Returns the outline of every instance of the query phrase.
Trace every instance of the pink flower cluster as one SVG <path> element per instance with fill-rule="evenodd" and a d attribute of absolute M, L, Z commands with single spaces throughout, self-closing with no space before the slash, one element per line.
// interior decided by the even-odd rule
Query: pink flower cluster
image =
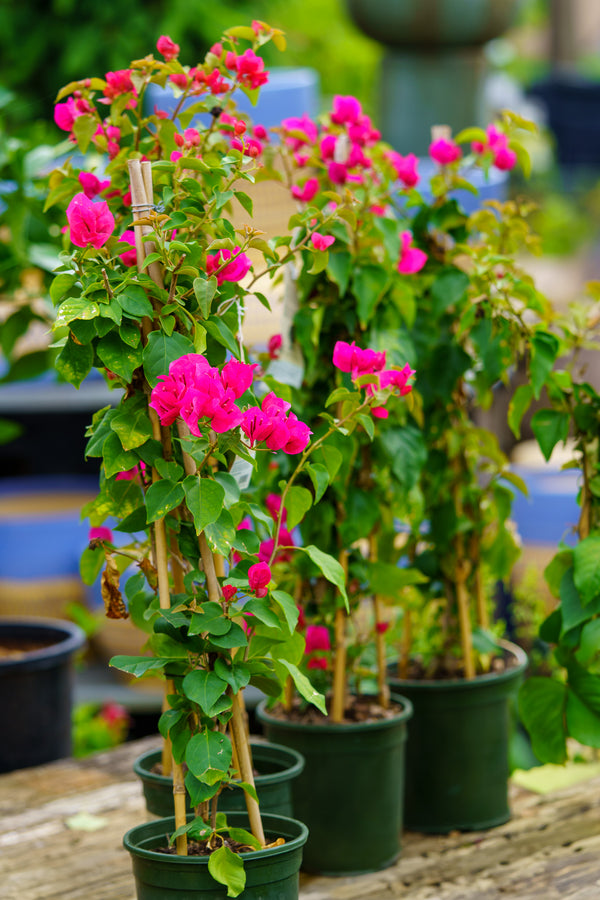
<path fill-rule="evenodd" d="M 242 410 L 235 403 L 252 384 L 255 364 L 247 364 L 231 358 L 220 371 L 214 367 L 200 354 L 188 354 L 170 363 L 168 375 L 159 376 L 158 382 L 152 391 L 150 405 L 158 414 L 161 424 L 170 426 L 179 416 L 186 423 L 191 433 L 200 437 L 199 420 L 205 420 L 216 433 L 223 433 L 239 426 L 243 418 Z"/>
<path fill-rule="evenodd" d="M 172 425 L 179 416 L 184 421 L 193 435 L 201 436 L 199 421 L 206 421 L 213 432 L 222 433 L 240 426 L 251 447 L 263 441 L 269 450 L 295 454 L 301 452 L 308 445 L 311 430 L 289 411 L 290 404 L 270 393 L 266 395 L 260 407 L 254 406 L 242 411 L 235 402 L 251 386 L 257 364 L 247 364 L 231 358 L 220 370 L 211 366 L 203 355 L 191 353 L 170 363 L 168 374 L 160 376 L 151 394 L 150 406 L 157 412 L 162 425 Z"/>
<path fill-rule="evenodd" d="M 412 188 L 416 187 L 419 181 L 418 166 L 418 159 L 413 153 L 403 156 L 395 151 L 387 151 L 385 157 L 392 166 L 398 178 L 406 188 Z"/>
<path fill-rule="evenodd" d="M 517 158 L 516 152 L 509 148 L 507 136 L 501 132 L 491 123 L 486 130 L 487 138 L 486 142 L 472 142 L 471 149 L 476 153 L 480 155 L 487 153 L 491 153 L 493 165 L 500 170 L 507 171 L 511 170 L 516 164 Z"/>
<path fill-rule="evenodd" d="M 334 185 L 343 185 L 348 182 L 363 183 L 366 171 L 372 168 L 373 163 L 365 151 L 377 143 L 381 135 L 373 126 L 369 117 L 363 113 L 360 102 L 352 96 L 334 95 L 329 126 L 320 132 L 316 123 L 307 116 L 287 118 L 280 124 L 284 141 L 294 152 L 297 165 L 301 168 L 310 162 L 324 168 L 330 183 Z M 302 184 L 292 186 L 292 196 L 302 202 L 311 202 L 319 189 L 319 181 L 311 176 Z"/>
<path fill-rule="evenodd" d="M 268 586 L 271 580 L 271 571 L 269 566 L 264 560 L 249 566 L 248 575 L 248 579 L 250 590 L 259 598 L 266 596 L 268 593 Z"/>
<path fill-rule="evenodd" d="M 258 555 L 259 560 L 270 563 L 272 556 L 274 562 L 290 562 L 293 556 L 293 547 L 297 546 L 293 535 L 286 527 L 287 512 L 285 508 L 281 514 L 281 523 L 277 537 L 277 545 L 275 542 L 275 538 L 270 538 L 261 542 Z M 265 506 L 275 522 L 280 517 L 282 497 L 271 492 L 265 499 Z M 273 554 L 277 546 L 277 553 Z"/>
<path fill-rule="evenodd" d="M 428 258 L 426 253 L 412 245 L 412 233 L 408 230 L 401 233 L 401 250 L 397 268 L 400 274 L 414 274 L 420 271 L 426 263 Z"/>
<path fill-rule="evenodd" d="M 350 343 L 339 341 L 334 346 L 333 363 L 340 371 L 350 373 L 353 380 L 367 374 L 377 375 L 377 383 L 366 385 L 367 395 L 374 396 L 376 391 L 389 389 L 401 396 L 405 396 L 412 391 L 412 385 L 408 382 L 415 373 L 407 363 L 402 369 L 385 369 L 386 361 L 386 351 L 378 352 L 368 348 L 362 349 L 356 346 L 355 342 Z M 384 406 L 371 407 L 371 413 L 378 418 L 388 418 L 388 412 Z"/>
<path fill-rule="evenodd" d="M 311 431 L 306 424 L 300 421 L 294 413 L 289 412 L 291 404 L 278 397 L 271 392 L 264 397 L 260 407 L 255 406 L 244 411 L 241 424 L 242 431 L 247 437 L 251 447 L 260 442 L 264 442 L 268 449 L 275 451 L 281 450 L 289 454 L 296 454 L 301 452 L 305 449 L 309 442 Z"/>
<path fill-rule="evenodd" d="M 115 220 L 105 201 L 95 202 L 88 198 L 85 193 L 79 193 L 73 197 L 67 208 L 66 213 L 72 243 L 79 247 L 85 248 L 91 246 L 98 249 L 104 246 L 113 233 L 115 226 Z"/>
<path fill-rule="evenodd" d="M 327 627 L 323 625 L 308 625 L 306 629 L 305 640 L 305 654 L 310 657 L 307 664 L 309 669 L 319 669 L 324 670 L 328 668 L 328 658 L 323 654 L 331 650 L 331 641 L 329 631 Z"/>
<path fill-rule="evenodd" d="M 233 251 L 226 249 L 221 249 L 215 254 L 207 254 L 206 269 L 208 276 L 215 275 L 219 286 L 225 281 L 238 282 L 242 280 L 248 273 L 252 265 L 251 261 L 247 255 L 240 252 L 240 246 L 235 246 Z"/>
<path fill-rule="evenodd" d="M 449 137 L 440 137 L 432 141 L 429 147 L 429 154 L 432 160 L 443 166 L 449 165 L 459 160 L 462 156 L 462 152 L 458 144 Z"/>

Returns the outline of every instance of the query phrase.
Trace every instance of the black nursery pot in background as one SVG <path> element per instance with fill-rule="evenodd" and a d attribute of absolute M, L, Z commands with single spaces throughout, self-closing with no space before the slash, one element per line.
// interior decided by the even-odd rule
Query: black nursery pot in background
<path fill-rule="evenodd" d="M 411 700 L 414 711 L 407 748 L 404 822 L 408 829 L 429 833 L 445 833 L 455 830 L 478 830 L 502 824 L 510 818 L 508 798 L 509 756 L 508 752 L 512 707 L 527 664 L 527 655 L 516 645 L 505 641 L 507 665 L 504 671 L 480 675 L 473 679 L 425 680 L 400 679 L 390 674 L 388 681 L 393 691 L 401 692 Z"/>
<path fill-rule="evenodd" d="M 371 872 L 390 866 L 400 856 L 404 778 L 404 754 L 408 722 L 412 713 L 411 701 L 392 695 L 392 701 L 398 704 L 398 713 L 391 718 L 371 721 L 336 723 L 324 719 L 322 723 L 308 724 L 286 720 L 269 712 L 264 703 L 259 704 L 257 715 L 268 739 L 295 749 L 305 758 L 305 769 L 292 784 L 294 815 L 307 825 L 309 833 L 302 866 L 302 871 L 327 875 L 347 875 Z"/>
<path fill-rule="evenodd" d="M 85 644 L 85 635 L 78 627 L 67 621 L 47 619 L 0 617 L 0 692 L 5 727 L 0 745 L 0 773 L 38 765 L 69 756 L 71 751 L 72 672 L 73 655 Z"/>

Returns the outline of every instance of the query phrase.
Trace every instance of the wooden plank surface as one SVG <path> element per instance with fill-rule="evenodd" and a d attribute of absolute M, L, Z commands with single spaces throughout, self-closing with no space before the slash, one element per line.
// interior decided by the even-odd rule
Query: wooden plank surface
<path fill-rule="evenodd" d="M 503 826 L 484 832 L 429 836 L 406 832 L 402 855 L 397 864 L 379 873 L 357 877 L 327 878 L 301 875 L 301 900 L 391 900 L 402 897 L 414 900 L 598 900 L 600 896 L 600 776 L 549 795 L 537 795 L 513 786 L 511 790 L 512 821 Z M 136 900 L 129 855 L 122 847 L 122 835 L 127 829 L 147 819 L 140 784 L 131 771 L 134 757 L 157 743 L 156 738 L 147 738 L 83 760 L 68 760 L 0 776 L 0 900 Z"/>

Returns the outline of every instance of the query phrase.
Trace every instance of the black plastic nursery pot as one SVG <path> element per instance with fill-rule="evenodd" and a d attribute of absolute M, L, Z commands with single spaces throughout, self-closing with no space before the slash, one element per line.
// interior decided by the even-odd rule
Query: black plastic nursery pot
<path fill-rule="evenodd" d="M 292 785 L 294 815 L 308 826 L 309 834 L 302 866 L 302 871 L 330 875 L 351 875 L 377 871 L 390 865 L 400 856 L 404 779 L 404 752 L 408 721 L 413 713 L 410 701 L 402 696 L 392 696 L 392 701 L 400 706 L 398 713 L 391 718 L 357 723 L 333 723 L 326 719 L 317 724 L 305 724 L 278 717 L 268 711 L 264 702 L 257 707 L 257 717 L 264 729 L 267 739 L 292 747 L 305 758 L 305 769 Z"/>
<path fill-rule="evenodd" d="M 0 745 L 0 773 L 38 765 L 69 756 L 71 752 L 72 672 L 73 655 L 86 643 L 83 631 L 72 623 L 56 619 L 0 617 L 0 692 L 5 727 Z"/>
<path fill-rule="evenodd" d="M 390 676 L 388 680 L 392 690 L 401 692 L 411 700 L 414 710 L 407 749 L 404 821 L 407 828 L 428 833 L 447 833 L 453 830 L 478 830 L 500 825 L 510 818 L 508 799 L 508 748 L 511 729 L 511 710 L 527 664 L 527 656 L 519 646 L 505 642 L 507 665 L 505 671 L 480 675 L 473 679 L 427 680 L 408 680 Z"/>
<path fill-rule="evenodd" d="M 304 760 L 298 752 L 290 748 L 271 743 L 250 741 L 254 767 L 256 771 L 255 784 L 261 812 L 270 813 L 289 817 L 293 817 L 292 790 L 292 781 L 301 773 L 304 766 Z M 171 778 L 152 771 L 153 767 L 161 761 L 161 750 L 152 750 L 143 754 L 135 760 L 133 768 L 136 775 L 141 778 L 147 811 L 155 816 L 168 817 L 173 813 L 173 783 Z M 235 788 L 221 792 L 219 799 L 219 810 L 224 812 L 237 811 L 243 812 L 246 808 L 244 790 Z"/>
<path fill-rule="evenodd" d="M 179 856 L 158 852 L 155 847 L 166 844 L 166 837 L 174 832 L 174 817 L 157 819 L 135 827 L 124 835 L 123 844 L 131 855 L 138 900 L 226 900 L 227 889 L 214 880 L 208 870 L 208 856 Z M 276 847 L 242 854 L 246 876 L 246 886 L 239 896 L 240 900 L 297 900 L 300 868 L 303 850 L 308 834 L 306 826 L 297 820 L 271 814 L 261 816 L 267 841 L 273 841 L 280 837 L 285 838 L 285 843 Z M 234 812 L 227 815 L 229 825 L 248 828 L 247 814 Z"/>

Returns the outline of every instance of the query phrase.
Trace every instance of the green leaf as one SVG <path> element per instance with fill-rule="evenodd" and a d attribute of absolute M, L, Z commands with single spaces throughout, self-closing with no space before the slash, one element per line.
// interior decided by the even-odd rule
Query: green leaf
<path fill-rule="evenodd" d="M 272 590 L 269 595 L 273 601 L 277 603 L 283 611 L 290 633 L 293 633 L 298 621 L 299 614 L 299 610 L 292 596 L 285 591 L 277 590 Z"/>
<path fill-rule="evenodd" d="M 356 308 L 362 327 L 367 327 L 378 303 L 386 289 L 389 279 L 385 267 L 368 265 L 355 269 L 352 281 L 352 288 L 357 300 Z"/>
<path fill-rule="evenodd" d="M 234 357 L 239 359 L 240 351 L 239 346 L 234 335 L 222 319 L 213 317 L 205 320 L 203 324 L 209 334 L 219 343 L 232 353 Z"/>
<path fill-rule="evenodd" d="M 448 309 L 459 303 L 465 295 L 469 287 L 470 281 L 468 276 L 460 270 L 454 267 L 447 267 L 442 270 L 433 283 L 431 289 L 431 295 L 434 302 L 434 313 L 439 316 Z"/>
<path fill-rule="evenodd" d="M 556 336 L 546 332 L 538 331 L 534 336 L 531 343 L 530 377 L 534 395 L 537 400 L 539 398 L 543 387 L 556 359 L 559 349 L 559 342 Z"/>
<path fill-rule="evenodd" d="M 147 521 L 150 523 L 165 516 L 170 511 L 178 507 L 184 498 L 184 489 L 181 483 L 175 483 L 161 479 L 151 484 L 146 493 L 145 499 L 146 507 L 148 512 Z"/>
<path fill-rule="evenodd" d="M 215 672 L 196 669 L 186 675 L 183 680 L 182 685 L 183 692 L 188 699 L 197 704 L 207 716 L 213 715 L 213 708 L 226 692 L 228 686 Z"/>
<path fill-rule="evenodd" d="M 253 218 L 253 202 L 251 197 L 246 193 L 242 191 L 235 191 L 234 194 L 235 197 L 240 203 L 249 216 Z"/>
<path fill-rule="evenodd" d="M 109 665 L 120 670 L 128 673 L 136 677 L 140 677 L 150 671 L 161 670 L 171 661 L 168 659 L 143 656 L 137 657 L 118 655 L 111 658 Z"/>
<path fill-rule="evenodd" d="M 566 741 L 565 712 L 567 696 L 567 686 L 549 678 L 531 677 L 520 687 L 519 698 L 519 708 L 522 720 L 531 738 L 533 751 L 541 762 L 561 764 L 567 760 Z"/>
<path fill-rule="evenodd" d="M 215 523 L 219 518 L 223 509 L 225 491 L 221 484 L 214 480 L 189 474 L 182 482 L 188 508 L 192 514 L 196 531 L 199 535 L 209 525 Z"/>
<path fill-rule="evenodd" d="M 319 569 L 325 578 L 336 586 L 337 586 L 348 610 L 348 599 L 346 591 L 345 576 L 344 570 L 341 564 L 334 558 L 313 545 L 299 547 L 298 549 L 306 553 L 312 561 Z"/>
<path fill-rule="evenodd" d="M 230 826 L 228 830 L 231 838 L 238 843 L 247 845 L 257 850 L 261 850 L 261 844 L 253 834 L 245 829 L 237 827 Z M 257 799 L 256 790 L 252 786 L 247 784 L 244 782 L 236 782 L 236 786 L 241 787 L 245 792 L 250 794 L 255 799 Z"/>
<path fill-rule="evenodd" d="M 594 747 L 600 747 L 600 677 L 587 671 L 576 663 L 568 665 L 568 684 L 569 688 L 566 711 L 567 728 L 570 736 L 584 745 Z"/>
<path fill-rule="evenodd" d="M 237 693 L 245 687 L 246 687 L 250 679 L 250 672 L 247 666 L 243 664 L 233 664 L 229 667 L 223 658 L 216 658 L 214 669 L 215 673 L 224 681 L 231 686 L 234 693 Z"/>
<path fill-rule="evenodd" d="M 212 634 L 210 638 L 211 644 L 221 649 L 231 649 L 237 647 L 246 647 L 248 642 L 243 628 L 235 622 L 231 622 L 231 628 L 223 635 L 218 635 Z"/>
<path fill-rule="evenodd" d="M 227 887 L 227 897 L 238 897 L 245 888 L 246 876 L 241 857 L 235 853 L 225 844 L 210 854 L 208 861 L 208 870 L 214 879 Z"/>
<path fill-rule="evenodd" d="M 94 352 L 91 345 L 83 345 L 76 343 L 70 334 L 68 339 L 57 359 L 55 364 L 58 371 L 68 382 L 78 388 L 89 373 L 92 367 L 94 360 Z"/>
<path fill-rule="evenodd" d="M 145 398 L 131 398 L 122 402 L 116 414 L 111 421 L 111 428 L 117 434 L 124 449 L 129 450 L 134 449 L 144 444 L 153 435 L 152 428 L 149 418 L 147 405 Z"/>
<path fill-rule="evenodd" d="M 531 421 L 531 428 L 543 454 L 547 462 L 549 460 L 556 445 L 559 441 L 566 441 L 568 435 L 570 422 L 568 413 L 550 409 L 541 409 L 534 414 Z"/>
<path fill-rule="evenodd" d="M 251 598 L 244 604 L 243 613 L 251 613 L 260 621 L 269 627 L 280 628 L 280 622 L 278 616 L 272 611 L 268 600 L 260 598 Z"/>
<path fill-rule="evenodd" d="M 64 273 L 56 276 L 50 285 L 49 294 L 54 305 L 56 305 L 70 290 L 77 282 L 77 276 L 73 273 Z"/>
<path fill-rule="evenodd" d="M 231 763 L 232 753 L 231 743 L 226 735 L 205 727 L 191 738 L 186 749 L 185 760 L 190 771 L 197 777 L 201 779 L 210 768 L 222 773 L 226 773 Z"/>
<path fill-rule="evenodd" d="M 508 414 L 508 424 L 516 438 L 520 438 L 520 428 L 523 417 L 530 405 L 533 398 L 533 389 L 531 385 L 527 383 L 517 387 L 509 403 Z"/>
<path fill-rule="evenodd" d="M 86 585 L 92 585 L 100 573 L 105 561 L 105 554 L 101 547 L 94 549 L 88 547 L 84 549 L 80 559 L 79 567 L 82 580 Z"/>
<path fill-rule="evenodd" d="M 216 521 L 205 526 L 204 532 L 210 547 L 213 551 L 219 553 L 224 556 L 228 556 L 236 540 L 237 530 L 230 512 L 224 508 L 219 517 Z"/>
<path fill-rule="evenodd" d="M 203 802 L 212 799 L 221 788 L 221 784 L 217 781 L 215 784 L 209 785 L 196 778 L 192 773 L 188 771 L 185 777 L 185 786 L 190 799 L 190 803 L 193 807 L 197 807 Z M 208 834 L 212 830 L 207 826 L 206 826 Z"/>
<path fill-rule="evenodd" d="M 375 594 L 387 597 L 394 597 L 400 591 L 407 586 L 427 582 L 427 577 L 417 569 L 409 568 L 401 568 L 395 565 L 381 562 L 370 563 L 368 569 L 369 584 L 370 588 Z"/>
<path fill-rule="evenodd" d="M 116 300 L 122 309 L 124 313 L 133 318 L 138 318 L 147 317 L 152 318 L 154 313 L 152 304 L 147 295 L 143 287 L 140 285 L 130 283 L 126 284 L 122 292 L 115 295 Z"/>
<path fill-rule="evenodd" d="M 168 373 L 170 363 L 184 355 L 194 352 L 194 345 L 188 338 L 176 332 L 169 336 L 157 331 L 150 333 L 143 355 L 143 363 L 145 375 L 151 387 L 155 386 L 159 375 Z"/>
<path fill-rule="evenodd" d="M 325 697 L 316 690 L 305 675 L 301 672 L 299 668 L 289 661 L 281 657 L 278 661 L 287 671 L 292 678 L 296 688 L 303 698 L 318 708 L 323 714 L 327 715 L 327 710 Z"/>
<path fill-rule="evenodd" d="M 285 507 L 287 511 L 287 528 L 291 531 L 295 526 L 301 522 L 307 511 L 311 508 L 313 500 L 310 491 L 305 488 L 297 486 L 292 486 L 287 493 L 285 500 Z"/>
<path fill-rule="evenodd" d="M 310 478 L 314 488 L 315 493 L 313 501 L 316 504 L 321 498 L 329 485 L 330 477 L 327 467 L 321 464 L 314 464 L 308 463 L 306 466 L 306 470 Z"/>
<path fill-rule="evenodd" d="M 189 634 L 193 635 L 205 633 L 212 635 L 223 635 L 228 633 L 231 628 L 232 622 L 224 613 L 220 604 L 215 601 L 206 601 L 197 607 L 197 609 L 193 612 L 189 628 Z"/>
<path fill-rule="evenodd" d="M 574 572 L 574 582 L 581 598 L 582 605 L 585 606 L 600 594 L 600 534 L 591 534 L 576 545 L 573 552 Z"/>
<path fill-rule="evenodd" d="M 212 301 L 217 291 L 218 286 L 217 279 L 214 275 L 207 279 L 202 277 L 195 278 L 193 284 L 194 293 L 199 305 L 202 316 L 205 320 L 210 314 Z"/>
<path fill-rule="evenodd" d="M 111 332 L 97 342 L 97 352 L 104 365 L 111 371 L 124 378 L 126 382 L 131 382 L 134 372 L 142 363 L 142 351 L 141 347 L 134 348 L 123 342 L 118 333 Z"/>
<path fill-rule="evenodd" d="M 343 297 L 346 292 L 352 270 L 352 265 L 353 259 L 350 253 L 346 252 L 332 252 L 329 253 L 327 269 L 327 273 L 333 282 L 338 285 L 340 296 Z"/>

